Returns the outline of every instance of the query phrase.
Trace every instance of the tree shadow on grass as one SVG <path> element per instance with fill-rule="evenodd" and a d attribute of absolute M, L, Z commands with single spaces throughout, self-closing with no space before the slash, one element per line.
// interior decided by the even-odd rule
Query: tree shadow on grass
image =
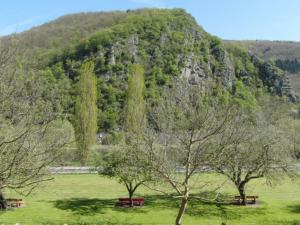
<path fill-rule="evenodd" d="M 165 208 L 171 209 L 178 210 L 180 206 L 180 198 L 173 195 L 145 195 L 145 205 L 142 207 L 127 208 L 125 207 L 115 207 L 115 203 L 117 202 L 117 199 L 79 198 L 72 198 L 68 199 L 58 200 L 54 202 L 54 206 L 59 209 L 64 210 L 69 210 L 76 214 L 81 215 L 105 214 L 107 210 L 111 210 L 126 213 L 146 213 L 154 209 L 158 210 Z M 226 220 L 238 219 L 244 217 L 251 216 L 251 217 L 259 215 L 265 214 L 265 208 L 260 206 L 245 206 L 237 206 L 229 205 L 225 200 L 223 204 L 212 201 L 208 202 L 207 201 L 199 200 L 203 193 L 195 195 L 192 195 L 187 208 L 186 214 L 191 216 L 198 217 L 217 217 L 222 218 Z M 225 195 L 226 199 L 230 199 L 230 197 Z"/>
<path fill-rule="evenodd" d="M 287 210 L 292 213 L 296 213 L 299 214 L 300 212 L 300 203 L 297 204 L 289 205 L 286 207 L 286 211 Z"/>
<path fill-rule="evenodd" d="M 64 210 L 69 210 L 77 214 L 84 215 L 88 215 L 100 213 L 105 213 L 105 210 L 114 206 L 115 202 L 115 200 L 111 199 L 100 199 L 92 198 L 94 199 L 84 198 L 72 198 L 68 199 L 58 200 L 54 202 L 54 206 L 59 209 Z"/>
<path fill-rule="evenodd" d="M 91 215 L 100 213 L 101 214 L 105 214 L 107 210 L 111 210 L 128 213 L 146 213 L 149 209 L 158 207 L 175 208 L 179 207 L 179 202 L 175 200 L 171 197 L 162 195 L 144 195 L 145 201 L 145 205 L 141 207 L 132 207 L 134 208 L 126 207 L 116 207 L 115 205 L 118 200 L 116 199 L 109 199 L 87 198 L 72 198 L 59 200 L 52 202 L 56 208 L 63 210 L 67 210 L 71 211 L 76 214 L 81 215 Z"/>
<path fill-rule="evenodd" d="M 72 198 L 68 199 L 58 200 L 54 202 L 54 206 L 59 209 L 63 210 L 67 210 L 71 211 L 76 214 L 83 215 L 104 214 L 105 214 L 107 210 L 111 210 L 123 212 L 128 213 L 146 213 L 146 206 L 142 207 L 132 207 L 134 208 L 126 207 L 116 207 L 115 205 L 118 200 L 116 199 L 108 199 L 88 198 Z"/>
<path fill-rule="evenodd" d="M 266 208 L 262 207 L 262 203 L 261 201 L 256 205 L 241 206 L 232 204 L 232 200 L 234 199 L 234 196 L 225 194 L 219 195 L 217 199 L 215 199 L 215 193 L 209 192 L 204 192 L 200 193 L 191 195 L 186 212 L 186 214 L 195 217 L 217 217 L 222 219 L 227 220 L 239 219 L 243 217 L 253 217 L 266 214 Z M 173 195 L 166 196 L 164 195 L 148 195 L 143 197 L 145 197 L 145 201 L 146 207 L 157 208 L 172 208 L 177 211 L 180 207 L 181 199 Z"/>
<path fill-rule="evenodd" d="M 254 217 L 260 215 L 266 215 L 266 208 L 262 206 L 263 201 L 259 201 L 257 204 L 244 206 L 234 204 L 234 196 L 225 193 L 221 194 L 217 194 L 214 192 L 202 192 L 191 196 L 191 200 L 189 204 L 189 208 L 188 208 L 186 213 L 192 216 L 218 217 L 225 220 L 229 220 L 238 219 L 246 217 Z"/>

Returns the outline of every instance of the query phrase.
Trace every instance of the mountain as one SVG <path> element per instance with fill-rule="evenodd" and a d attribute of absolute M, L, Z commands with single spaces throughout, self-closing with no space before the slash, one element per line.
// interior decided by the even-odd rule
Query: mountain
<path fill-rule="evenodd" d="M 77 82 L 78 71 L 83 62 L 90 61 L 94 62 L 98 89 L 99 129 L 108 131 L 116 129 L 122 122 L 122 113 L 124 102 L 126 98 L 126 89 L 128 68 L 129 64 L 140 64 L 145 69 L 145 97 L 149 107 L 159 99 L 161 89 L 166 86 L 172 87 L 172 82 L 179 78 L 186 78 L 191 85 L 200 83 L 204 91 L 220 97 L 228 96 L 240 104 L 247 105 L 257 104 L 256 99 L 263 95 L 285 96 L 289 100 L 294 102 L 298 101 L 298 95 L 290 88 L 287 76 L 276 64 L 268 61 L 259 55 L 251 54 L 239 44 L 233 43 L 225 43 L 219 38 L 211 35 L 198 25 L 192 16 L 181 9 L 141 9 L 122 12 L 106 12 L 69 15 L 57 20 L 14 36 L 3 37 L 1 41 L 5 42 L 16 41 L 19 48 L 24 50 L 27 61 L 31 67 L 39 70 L 41 74 L 56 82 L 69 82 L 70 85 L 63 85 L 71 97 L 76 95 L 73 85 Z M 72 114 L 74 104 L 71 100 L 66 111 Z"/>
<path fill-rule="evenodd" d="M 226 41 L 226 43 L 233 43 L 238 45 L 249 50 L 253 54 L 266 60 L 274 61 L 274 64 L 286 72 L 291 82 L 291 86 L 300 94 L 300 42 L 284 41 L 267 41 L 257 40 L 255 41 Z"/>
<path fill-rule="evenodd" d="M 63 16 L 55 20 L 33 28 L 27 31 L 17 34 L 1 37 L 0 40 L 5 43 L 13 40 L 18 43 L 18 48 L 22 51 L 26 51 L 28 58 L 39 56 L 39 60 L 44 58 L 48 58 L 53 54 L 57 54 L 66 47 L 75 43 L 85 38 L 98 31 L 114 25 L 125 19 L 129 15 L 125 12 L 116 11 L 112 12 L 83 13 L 81 13 Z"/>

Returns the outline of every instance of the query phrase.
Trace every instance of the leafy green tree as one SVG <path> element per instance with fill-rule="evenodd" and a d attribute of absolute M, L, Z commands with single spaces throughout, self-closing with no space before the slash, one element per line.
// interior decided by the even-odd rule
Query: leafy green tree
<path fill-rule="evenodd" d="M 96 80 L 94 72 L 94 64 L 91 62 L 85 62 L 81 67 L 79 71 L 79 78 L 77 84 L 77 95 L 75 107 L 75 127 L 76 137 L 79 153 L 80 160 L 82 165 L 86 164 L 88 159 L 91 146 L 96 142 L 97 122 L 97 107 L 96 103 L 97 101 L 96 84 Z"/>
<path fill-rule="evenodd" d="M 137 134 L 141 132 L 145 127 L 145 120 L 146 122 L 145 114 L 144 91 L 145 84 L 144 83 L 144 70 L 140 65 L 134 64 L 129 67 L 128 86 L 127 95 L 127 99 L 125 107 L 125 111 L 124 130 L 129 133 L 129 135 L 133 134 Z"/>
<path fill-rule="evenodd" d="M 131 141 L 131 143 L 123 146 L 118 146 L 117 150 L 109 149 L 111 150 L 104 152 L 100 167 L 102 168 L 99 172 L 99 174 L 108 177 L 118 179 L 119 183 L 125 186 L 128 193 L 128 197 L 131 202 L 130 206 L 133 207 L 132 200 L 134 194 L 139 187 L 147 182 L 151 181 L 153 177 L 151 171 L 146 166 L 146 161 L 140 157 L 136 157 L 140 152 L 141 145 L 137 138 L 135 142 Z"/>

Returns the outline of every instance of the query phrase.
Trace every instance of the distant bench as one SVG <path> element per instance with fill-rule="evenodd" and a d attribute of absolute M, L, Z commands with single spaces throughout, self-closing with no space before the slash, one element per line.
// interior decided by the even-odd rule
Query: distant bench
<path fill-rule="evenodd" d="M 246 196 L 246 203 L 249 204 L 256 204 L 256 199 L 259 197 L 257 196 Z M 236 202 L 241 203 L 242 202 L 242 198 L 239 196 L 235 196 L 235 201 L 238 201 Z"/>
<path fill-rule="evenodd" d="M 21 199 L 12 198 L 8 198 L 7 200 L 6 198 L 7 207 L 10 208 L 16 208 L 24 206 L 25 202 Z"/>
<path fill-rule="evenodd" d="M 128 206 L 128 208 L 131 204 L 132 201 L 132 205 L 135 206 L 143 206 L 145 201 L 144 198 L 132 198 L 130 201 L 130 198 L 119 198 L 117 204 L 116 202 L 116 206 L 122 206 L 120 207 Z"/>

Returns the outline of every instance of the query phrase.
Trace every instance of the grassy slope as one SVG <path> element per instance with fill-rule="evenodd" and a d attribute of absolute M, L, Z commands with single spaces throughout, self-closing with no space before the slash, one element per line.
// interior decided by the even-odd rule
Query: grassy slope
<path fill-rule="evenodd" d="M 159 196 L 154 192 L 147 189 L 140 189 L 138 195 L 146 197 L 146 206 L 142 208 L 128 209 L 120 209 L 114 208 L 115 199 L 122 196 L 126 196 L 125 189 L 115 181 L 103 178 L 96 175 L 58 175 L 55 179 L 26 199 L 27 207 L 13 211 L 3 212 L 0 215 L 0 224 L 13 224 L 17 223 L 30 225 L 37 224 L 84 224 L 82 223 L 92 224 L 173 224 L 175 216 L 177 212 L 177 202 L 171 199 Z M 300 221 L 300 193 L 298 184 L 300 180 L 292 182 L 285 179 L 284 184 L 271 188 L 261 182 L 253 182 L 248 188 L 249 194 L 258 194 L 260 197 L 260 205 L 255 207 L 221 206 L 200 203 L 195 200 L 191 203 L 184 219 L 184 224 L 211 225 L 217 225 L 221 224 L 221 219 L 231 225 L 242 225 L 253 224 L 272 225 L 293 224 L 293 221 Z M 233 187 L 229 183 L 220 191 L 232 194 L 235 194 Z M 206 175 L 215 184 L 223 181 L 222 178 L 210 175 Z M 16 196 L 15 194 L 8 192 L 8 196 Z M 197 181 L 194 186 L 201 185 Z M 195 181 L 202 180 L 199 176 Z"/>

